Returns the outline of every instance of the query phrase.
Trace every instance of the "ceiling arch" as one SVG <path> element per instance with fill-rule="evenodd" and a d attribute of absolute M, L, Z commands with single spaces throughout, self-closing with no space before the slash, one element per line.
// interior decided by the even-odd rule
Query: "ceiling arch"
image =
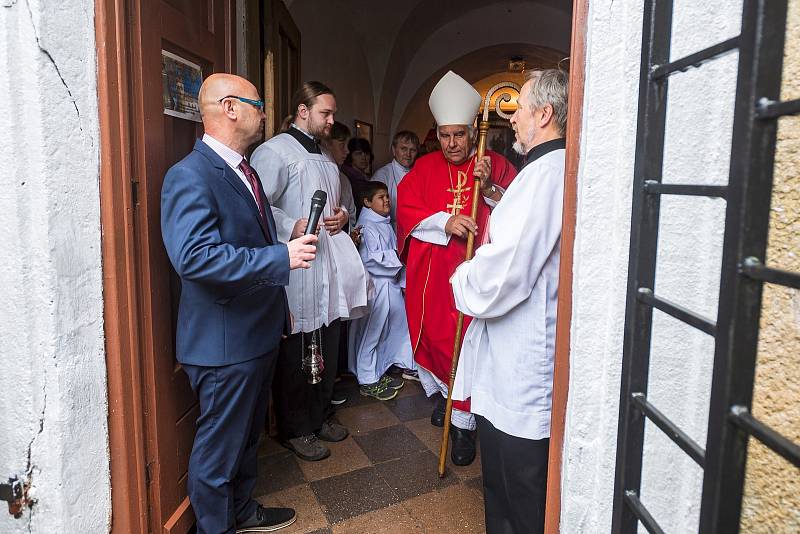
<path fill-rule="evenodd" d="M 428 99 L 431 91 L 440 78 L 449 70 L 456 72 L 469 82 L 473 84 L 493 74 L 501 73 L 505 69 L 508 58 L 513 55 L 521 56 L 525 61 L 527 68 L 544 68 L 555 67 L 563 57 L 563 52 L 544 47 L 523 43 L 505 43 L 472 51 L 446 64 L 441 66 L 420 83 L 415 93 L 401 109 L 398 105 L 397 113 L 398 119 L 393 126 L 393 131 L 401 129 L 409 129 L 422 136 L 433 125 L 433 119 L 428 108 Z M 514 77 L 508 76 L 509 80 Z"/>
<path fill-rule="evenodd" d="M 474 51 L 511 42 L 539 45 L 562 51 L 569 50 L 571 22 L 571 2 L 560 0 L 486 2 L 475 0 L 462 0 L 458 2 L 420 2 L 406 20 L 395 42 L 388 64 L 393 68 L 387 69 L 382 86 L 376 116 L 378 129 L 395 130 L 401 114 L 422 83 L 443 66 Z M 441 4 L 452 4 L 451 9 L 436 8 Z M 493 22 L 487 29 L 487 21 Z"/>

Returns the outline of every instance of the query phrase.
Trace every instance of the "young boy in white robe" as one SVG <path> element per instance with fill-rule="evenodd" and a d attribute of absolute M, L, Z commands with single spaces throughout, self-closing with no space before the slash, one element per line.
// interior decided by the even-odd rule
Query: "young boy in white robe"
<path fill-rule="evenodd" d="M 394 378 L 386 374 L 387 369 L 393 365 L 410 370 L 416 369 L 413 358 L 402 290 L 405 282 L 405 269 L 398 256 L 396 236 L 390 220 L 390 201 L 387 185 L 381 182 L 370 181 L 365 186 L 360 200 L 364 207 L 358 220 L 362 235 L 359 252 L 365 267 L 374 282 L 374 296 L 370 302 L 370 311 L 368 315 L 351 322 L 349 336 L 349 368 L 356 377 L 360 386 L 360 394 L 384 401 L 396 397 L 404 383 L 402 379 Z"/>

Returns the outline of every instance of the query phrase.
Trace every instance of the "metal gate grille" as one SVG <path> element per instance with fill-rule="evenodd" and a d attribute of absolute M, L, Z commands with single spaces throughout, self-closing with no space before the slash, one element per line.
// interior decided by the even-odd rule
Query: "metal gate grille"
<path fill-rule="evenodd" d="M 800 447 L 753 417 L 751 411 L 763 282 L 800 288 L 800 274 L 766 267 L 765 263 L 778 117 L 800 113 L 800 100 L 779 101 L 787 11 L 787 0 L 745 0 L 740 35 L 670 63 L 673 0 L 649 0 L 645 3 L 628 285 L 612 531 L 619 534 L 636 533 L 640 522 L 651 533 L 663 532 L 640 498 L 645 421 L 649 419 L 704 470 L 699 529 L 701 533 L 738 533 L 745 473 L 748 439 L 752 436 L 800 468 Z M 739 56 L 729 180 L 727 186 L 661 184 L 669 76 L 701 65 L 738 48 Z M 716 322 L 659 296 L 654 290 L 661 195 L 720 197 L 727 202 L 718 312 Z M 647 398 L 653 308 L 716 338 L 707 438 L 705 450 L 658 410 Z"/>

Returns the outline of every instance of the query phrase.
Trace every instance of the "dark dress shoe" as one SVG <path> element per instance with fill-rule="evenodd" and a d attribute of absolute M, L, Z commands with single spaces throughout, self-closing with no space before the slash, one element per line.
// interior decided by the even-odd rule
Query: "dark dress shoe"
<path fill-rule="evenodd" d="M 296 514 L 294 510 L 290 508 L 269 508 L 259 505 L 252 516 L 244 522 L 237 524 L 236 531 L 237 534 L 250 534 L 276 531 L 292 524 L 296 521 Z"/>
<path fill-rule="evenodd" d="M 444 422 L 446 406 L 446 401 L 447 400 L 440 396 L 439 397 L 432 413 L 430 422 L 433 426 L 440 427 L 444 427 Z"/>
<path fill-rule="evenodd" d="M 451 425 L 450 431 L 452 442 L 451 455 L 451 459 L 454 465 L 461 466 L 465 466 L 470 464 L 474 461 L 476 454 L 476 431 L 465 430 Z"/>

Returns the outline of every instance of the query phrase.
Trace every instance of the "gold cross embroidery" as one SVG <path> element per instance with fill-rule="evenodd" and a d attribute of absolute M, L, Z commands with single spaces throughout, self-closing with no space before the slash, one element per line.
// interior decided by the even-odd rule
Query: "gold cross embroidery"
<path fill-rule="evenodd" d="M 465 201 L 464 192 L 468 191 L 468 188 L 464 187 L 468 180 L 467 173 L 463 171 L 458 171 L 457 180 L 457 186 L 455 187 L 448 188 L 447 191 L 453 193 L 453 202 L 446 206 L 450 211 L 451 215 L 458 215 L 465 206 L 464 201 Z"/>

